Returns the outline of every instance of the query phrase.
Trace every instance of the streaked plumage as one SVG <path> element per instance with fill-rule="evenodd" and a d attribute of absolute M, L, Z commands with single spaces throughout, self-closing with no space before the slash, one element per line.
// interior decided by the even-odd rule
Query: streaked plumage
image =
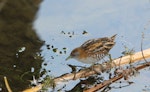
<path fill-rule="evenodd" d="M 73 50 L 72 51 L 70 55 L 66 60 L 70 58 L 72 58 L 76 59 L 81 62 L 86 63 L 87 63 L 91 64 L 99 61 L 108 54 L 110 50 L 115 44 L 114 39 L 115 41 L 116 34 L 111 37 L 110 38 L 106 37 L 95 39 L 91 39 L 82 44 L 81 46 L 76 48 Z"/>

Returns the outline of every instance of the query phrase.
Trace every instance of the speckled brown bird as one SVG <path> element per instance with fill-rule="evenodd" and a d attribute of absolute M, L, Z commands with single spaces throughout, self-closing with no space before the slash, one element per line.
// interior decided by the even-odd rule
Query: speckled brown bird
<path fill-rule="evenodd" d="M 82 44 L 81 46 L 76 48 L 73 50 L 72 51 L 70 54 L 71 55 L 67 58 L 65 59 L 67 60 L 71 58 L 73 58 L 81 62 L 89 64 L 94 64 L 94 63 L 99 61 L 107 55 L 112 47 L 116 44 L 115 43 L 114 41 L 117 34 L 116 34 L 111 37 L 106 37 L 95 39 L 91 39 Z"/>

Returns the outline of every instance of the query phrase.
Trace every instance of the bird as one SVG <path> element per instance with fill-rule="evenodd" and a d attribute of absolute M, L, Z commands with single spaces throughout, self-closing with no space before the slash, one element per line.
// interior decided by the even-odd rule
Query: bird
<path fill-rule="evenodd" d="M 73 59 L 75 59 L 80 62 L 88 64 L 93 64 L 99 61 L 104 58 L 104 57 L 108 55 L 109 52 L 115 44 L 117 42 L 114 42 L 115 39 L 117 34 L 114 35 L 110 37 L 105 37 L 94 39 L 87 40 L 86 42 L 85 42 L 80 46 L 72 50 L 70 54 L 66 59 L 66 61 L 72 58 Z"/>

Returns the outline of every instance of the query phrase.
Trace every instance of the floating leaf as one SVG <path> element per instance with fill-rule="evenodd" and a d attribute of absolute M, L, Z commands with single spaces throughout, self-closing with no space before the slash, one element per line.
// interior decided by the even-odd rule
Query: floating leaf
<path fill-rule="evenodd" d="M 54 56 L 51 56 L 51 59 L 54 59 Z"/>
<path fill-rule="evenodd" d="M 47 49 L 50 49 L 50 45 L 48 45 L 50 44 L 46 45 Z"/>
<path fill-rule="evenodd" d="M 44 66 L 47 66 L 47 63 L 44 63 Z"/>
<path fill-rule="evenodd" d="M 72 35 L 74 35 L 74 31 L 73 30 Z"/>
<path fill-rule="evenodd" d="M 88 32 L 84 30 L 82 34 L 84 35 L 88 33 Z"/>
<path fill-rule="evenodd" d="M 51 45 L 46 45 L 48 47 Z"/>
<path fill-rule="evenodd" d="M 61 54 L 62 54 L 62 51 L 58 52 Z"/>
<path fill-rule="evenodd" d="M 69 31 L 68 34 L 71 34 Z"/>
<path fill-rule="evenodd" d="M 53 51 L 53 52 L 57 52 L 58 48 L 54 48 Z"/>
<path fill-rule="evenodd" d="M 53 44 L 51 47 L 52 48 L 54 48 Z"/>
<path fill-rule="evenodd" d="M 64 51 L 64 54 L 66 54 L 66 51 Z"/>
<path fill-rule="evenodd" d="M 61 31 L 61 34 L 65 34 L 65 32 L 63 31 Z"/>
<path fill-rule="evenodd" d="M 66 47 L 64 47 L 63 50 L 66 50 Z"/>

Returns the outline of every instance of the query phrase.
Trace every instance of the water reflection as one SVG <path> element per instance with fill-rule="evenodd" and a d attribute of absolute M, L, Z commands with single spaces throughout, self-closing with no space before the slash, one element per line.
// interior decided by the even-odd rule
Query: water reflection
<path fill-rule="evenodd" d="M 42 58 L 40 54 L 40 49 L 43 44 L 43 43 L 38 37 L 32 25 L 34 20 L 35 20 L 35 16 L 39 8 L 39 4 L 40 4 L 42 0 L 1 0 L 0 3 L 0 52 L 0 87 L 2 90 L 2 92 L 7 92 L 6 85 L 5 87 L 4 80 L 4 76 L 8 77 L 7 78 L 12 91 L 17 92 L 22 90 L 28 87 L 30 83 L 29 79 L 31 81 L 34 75 L 36 79 L 37 78 L 40 77 L 41 62 L 42 63 L 43 62 Z"/>

